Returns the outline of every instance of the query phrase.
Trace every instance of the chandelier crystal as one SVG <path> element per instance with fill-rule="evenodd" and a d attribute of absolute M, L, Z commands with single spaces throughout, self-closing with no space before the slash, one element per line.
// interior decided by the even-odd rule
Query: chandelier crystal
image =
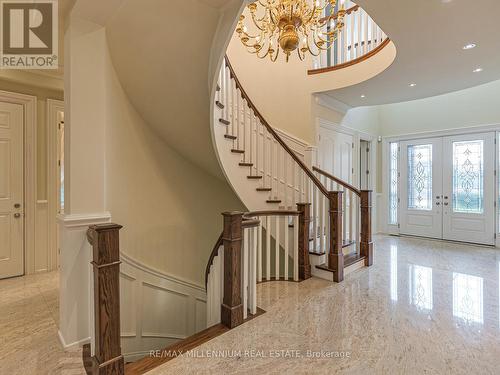
<path fill-rule="evenodd" d="M 273 62 L 277 60 L 280 50 L 285 54 L 287 63 L 292 52 L 297 51 L 299 59 L 303 60 L 308 53 L 317 57 L 321 52 L 330 48 L 344 26 L 344 18 L 346 13 L 343 0 L 337 6 L 337 0 L 258 0 L 247 5 L 247 16 L 241 15 L 239 19 L 236 31 L 241 41 L 250 53 L 256 54 L 261 59 L 269 57 Z M 245 24 L 246 18 L 251 18 L 252 26 Z"/>

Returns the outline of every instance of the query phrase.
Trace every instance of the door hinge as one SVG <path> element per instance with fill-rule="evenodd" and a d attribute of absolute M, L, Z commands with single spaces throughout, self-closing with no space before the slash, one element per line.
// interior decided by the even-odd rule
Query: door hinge
<path fill-rule="evenodd" d="M 354 168 L 352 168 L 352 174 L 354 174 Z"/>
<path fill-rule="evenodd" d="M 366 152 L 369 153 L 370 149 L 368 148 L 367 147 Z"/>
<path fill-rule="evenodd" d="M 399 204 L 400 202 L 400 198 L 399 197 L 397 201 L 398 201 Z"/>
<path fill-rule="evenodd" d="M 60 168 L 61 164 L 61 160 L 58 160 L 58 165 Z"/>
<path fill-rule="evenodd" d="M 353 150 L 355 146 L 353 142 L 352 145 Z"/>
<path fill-rule="evenodd" d="M 398 228 L 400 228 L 400 224 L 398 223 L 397 227 L 398 225 Z"/>
<path fill-rule="evenodd" d="M 371 172 L 368 170 L 366 170 L 366 174 L 369 174 Z"/>

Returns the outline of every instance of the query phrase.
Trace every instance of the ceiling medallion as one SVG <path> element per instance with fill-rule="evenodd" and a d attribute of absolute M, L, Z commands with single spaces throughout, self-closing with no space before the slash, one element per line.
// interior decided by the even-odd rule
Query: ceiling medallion
<path fill-rule="evenodd" d="M 340 4 L 337 4 L 337 0 L 257 0 L 247 6 L 247 17 L 241 14 L 236 30 L 241 41 L 250 53 L 256 54 L 261 59 L 269 57 L 272 62 L 276 61 L 281 50 L 285 55 L 287 63 L 291 54 L 296 50 L 300 60 L 304 59 L 307 54 L 318 56 L 320 52 L 329 49 L 344 26 L 344 19 L 346 12 L 344 6 L 344 0 L 340 0 Z M 244 24 L 247 18 L 252 18 L 248 25 Z"/>

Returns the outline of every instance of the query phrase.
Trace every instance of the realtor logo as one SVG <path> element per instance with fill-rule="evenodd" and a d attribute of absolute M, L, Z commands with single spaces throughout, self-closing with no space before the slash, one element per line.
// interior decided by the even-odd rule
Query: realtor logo
<path fill-rule="evenodd" d="M 57 0 L 0 0 L 1 41 L 0 62 L 0 68 L 9 69 L 57 69 L 58 39 L 58 19 Z"/>

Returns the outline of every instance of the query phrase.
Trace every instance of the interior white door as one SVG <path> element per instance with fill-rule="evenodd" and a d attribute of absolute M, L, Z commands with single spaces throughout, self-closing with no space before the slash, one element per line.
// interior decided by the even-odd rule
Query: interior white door
<path fill-rule="evenodd" d="M 352 183 L 353 153 L 353 137 L 352 135 L 337 131 L 323 127 L 321 127 L 319 135 L 320 135 L 318 151 L 318 163 L 319 167 L 326 171 L 347 182 Z M 327 189 L 332 189 L 329 185 Z"/>
<path fill-rule="evenodd" d="M 0 102 L 0 278 L 4 278 L 22 275 L 24 271 L 23 241 L 24 237 L 24 211 L 23 188 L 23 109 L 21 105 Z"/>
<path fill-rule="evenodd" d="M 400 205 L 401 209 L 400 230 L 402 234 L 416 235 L 425 237 L 442 238 L 442 207 L 441 203 L 442 189 L 442 138 L 430 138 L 401 142 L 401 200 Z"/>
<path fill-rule="evenodd" d="M 482 133 L 447 137 L 443 139 L 443 235 L 444 239 L 493 245 L 495 229 L 495 181 L 494 177 L 495 161 L 495 133 Z"/>

